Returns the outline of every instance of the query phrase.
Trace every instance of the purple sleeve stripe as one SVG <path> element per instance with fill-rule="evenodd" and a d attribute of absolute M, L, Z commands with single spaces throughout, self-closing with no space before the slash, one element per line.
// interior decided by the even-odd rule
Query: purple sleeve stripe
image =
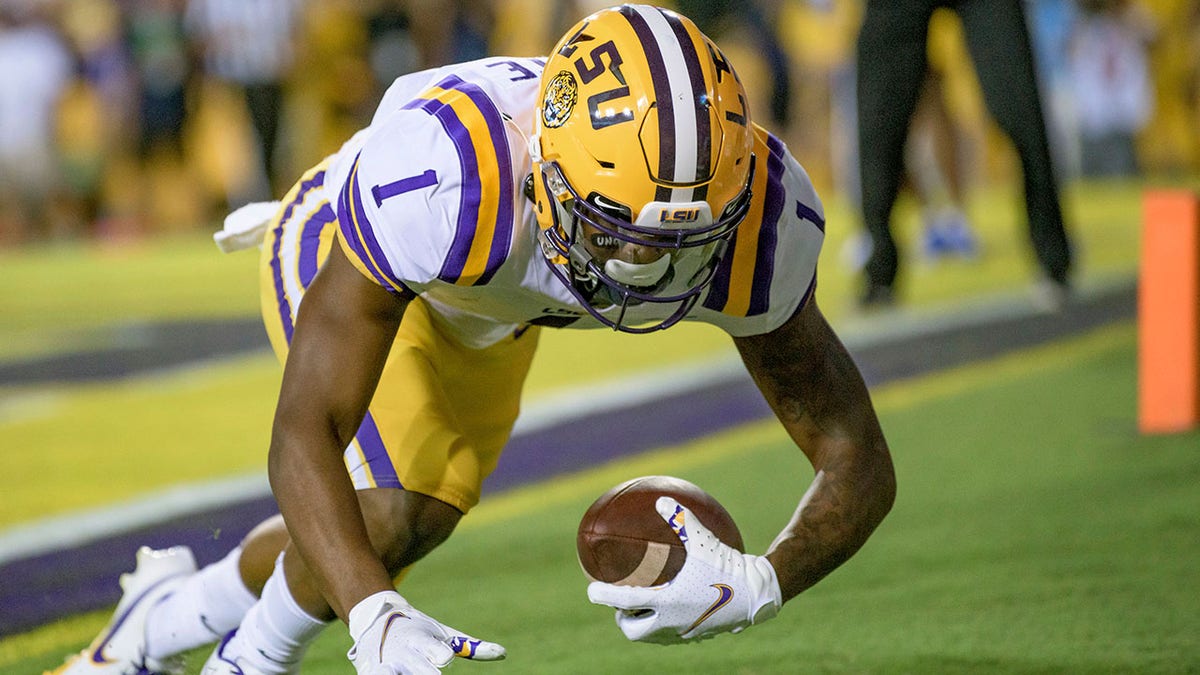
<path fill-rule="evenodd" d="M 815 292 L 815 289 L 817 285 L 817 272 L 815 271 L 808 287 L 802 297 L 796 311 L 805 306 Z"/>
<path fill-rule="evenodd" d="M 703 301 L 703 306 L 714 311 L 723 311 L 728 302 L 730 283 L 738 238 L 736 231 L 734 236 L 730 238 L 722 258 L 719 262 L 708 292 Z"/>
<path fill-rule="evenodd" d="M 338 214 L 339 226 L 345 240 L 361 262 L 381 286 L 404 297 L 411 297 L 412 293 L 397 277 L 392 271 L 374 234 L 372 225 L 367 217 L 358 180 L 358 175 L 360 154 L 355 160 L 349 176 L 339 195 L 338 204 Z"/>
<path fill-rule="evenodd" d="M 273 230 L 273 240 L 271 248 L 271 258 L 270 265 L 272 272 L 272 279 L 275 292 L 278 313 L 286 341 L 290 345 L 294 329 L 292 321 L 290 303 L 287 297 L 284 285 L 280 255 L 282 236 L 282 220 Z"/>
<path fill-rule="evenodd" d="M 443 87 L 463 92 L 482 116 L 486 124 L 490 143 L 489 147 L 496 162 L 500 180 L 497 209 L 487 261 L 484 271 L 473 281 L 473 285 L 484 285 L 490 280 L 506 258 L 510 248 L 515 219 L 514 210 L 515 182 L 512 170 L 511 152 L 502 114 L 485 92 L 476 85 L 452 76 L 442 83 Z M 480 152 L 479 147 L 473 147 L 476 153 Z"/>
<path fill-rule="evenodd" d="M 772 151 L 769 155 L 764 210 L 758 241 L 758 246 L 749 306 L 746 316 L 752 316 L 764 313 L 768 310 L 771 284 L 773 278 L 775 255 L 778 236 L 778 224 L 781 217 L 786 196 L 782 183 L 783 163 L 779 155 Z"/>
<path fill-rule="evenodd" d="M 454 237 L 437 278 L 450 283 L 457 283 L 467 263 L 479 220 L 482 193 L 477 160 L 469 131 L 449 104 L 436 99 L 427 99 L 420 102 L 418 107 L 436 118 L 455 146 L 459 160 L 461 181 L 458 215 Z"/>
<path fill-rule="evenodd" d="M 296 207 L 303 202 L 308 192 L 323 183 L 325 172 L 322 170 L 303 180 L 297 188 L 296 195 L 285 207 L 272 232 L 273 241 L 271 247 L 272 256 L 270 264 L 278 311 L 286 341 L 290 344 L 294 330 L 290 301 L 287 296 L 283 278 L 282 262 L 280 257 L 283 228 L 291 217 Z"/>
<path fill-rule="evenodd" d="M 324 203 L 320 209 L 305 222 L 301 235 L 301 247 L 298 264 L 299 268 L 300 283 L 306 289 L 311 282 L 319 267 L 319 256 L 321 240 L 321 235 L 327 225 L 334 221 L 336 217 L 328 203 Z"/>
<path fill-rule="evenodd" d="M 767 147 L 771 156 L 780 158 L 784 155 L 785 148 L 784 144 L 779 137 L 772 133 L 768 132 L 767 135 Z"/>
<path fill-rule="evenodd" d="M 428 169 L 421 174 L 383 185 L 372 186 L 371 192 L 377 207 L 381 207 L 384 200 L 408 192 L 432 186 L 437 184 L 437 176 L 434 170 Z"/>
<path fill-rule="evenodd" d="M 786 195 L 782 185 L 783 163 L 781 157 L 773 151 L 767 156 L 767 169 L 762 190 L 762 213 L 758 223 L 744 222 L 731 240 L 714 276 L 711 287 L 703 303 L 706 308 L 734 315 L 753 316 L 763 314 L 768 310 L 778 236 L 778 225 Z M 753 247 L 753 263 L 734 269 L 738 243 Z M 738 278 L 736 288 L 745 293 L 745 283 L 749 279 L 749 297 L 743 314 L 737 302 L 731 309 L 731 292 L 735 292 L 734 275 Z"/>
<path fill-rule="evenodd" d="M 364 417 L 355 437 L 358 442 L 366 461 L 370 479 L 375 487 L 403 488 L 399 479 L 372 415 L 369 411 Z"/>
<path fill-rule="evenodd" d="M 439 275 L 440 279 L 451 283 L 477 285 L 486 284 L 500 267 L 509 252 L 514 224 L 514 205 L 515 183 L 511 166 L 511 153 L 501 113 L 482 89 L 456 76 L 451 76 L 442 80 L 426 99 L 416 106 L 437 118 L 457 148 L 462 172 L 462 188 L 458 221 L 454 238 Z M 489 143 L 486 147 L 474 141 L 461 113 L 469 112 L 457 109 L 468 105 L 483 118 Z M 494 221 L 488 222 L 492 214 L 484 212 L 483 204 L 492 202 L 492 194 L 483 192 L 485 186 L 479 178 L 485 165 L 490 170 L 494 161 L 499 185 L 487 184 L 486 189 L 496 188 Z M 470 264 L 472 250 L 490 235 L 491 241 L 481 270 L 478 263 Z"/>

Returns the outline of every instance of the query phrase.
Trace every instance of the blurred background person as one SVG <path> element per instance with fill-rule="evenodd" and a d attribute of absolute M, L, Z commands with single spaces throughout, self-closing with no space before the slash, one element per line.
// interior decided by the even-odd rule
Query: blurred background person
<path fill-rule="evenodd" d="M 1025 0 L 1035 65 L 1039 81 L 1051 148 L 1060 182 L 1079 178 L 1079 137 L 1074 88 L 1069 62 L 1071 34 L 1079 11 L 1076 0 Z"/>
<path fill-rule="evenodd" d="M 968 134 L 952 113 L 945 99 L 945 74 L 932 68 L 927 71 L 914 113 L 906 148 L 905 173 L 920 204 L 922 226 L 921 237 L 921 250 L 926 261 L 946 257 L 974 257 L 978 252 L 978 239 L 969 222 L 966 207 L 965 184 L 968 179 L 969 166 L 975 158 Z"/>
<path fill-rule="evenodd" d="M 1012 142 L 1020 159 L 1024 182 L 1025 209 L 1032 245 L 1043 275 L 1035 287 L 1035 303 L 1048 310 L 1060 309 L 1068 294 L 1071 254 L 1063 219 L 1023 8 L 1020 0 L 953 0 L 868 0 L 857 45 L 859 146 L 863 219 L 873 245 L 865 267 L 865 285 L 858 304 L 865 309 L 893 305 L 900 262 L 899 250 L 891 229 L 891 217 L 902 177 L 905 140 L 927 68 L 927 43 L 930 18 L 939 6 L 950 6 L 961 18 L 966 44 L 982 88 L 983 98 L 991 115 Z"/>
<path fill-rule="evenodd" d="M 123 24 L 123 6 L 114 0 L 64 0 L 57 5 L 59 22 L 78 60 L 78 74 L 65 95 L 58 125 L 61 141 L 60 149 L 71 213 L 65 214 L 59 226 L 79 234 L 86 234 L 106 242 L 120 244 L 147 233 L 136 214 L 143 190 L 137 171 L 135 148 L 137 133 L 137 86 Z"/>
<path fill-rule="evenodd" d="M 1077 107 L 1080 141 L 1082 175 L 1086 177 L 1128 177 L 1140 173 L 1135 137 L 1145 128 L 1153 112 L 1154 94 L 1149 68 L 1148 49 L 1156 32 L 1152 19 L 1141 5 L 1130 0 L 1079 0 L 1080 9 L 1070 36 L 1068 64 Z"/>
<path fill-rule="evenodd" d="M 400 4 L 407 16 L 409 33 L 417 45 L 420 58 L 418 70 L 489 56 L 490 33 L 494 24 L 494 11 L 496 2 L 489 0 L 403 0 Z"/>
<path fill-rule="evenodd" d="M 296 48 L 295 41 L 304 0 L 188 0 L 185 16 L 185 26 L 206 76 L 238 91 L 244 100 L 257 141 L 257 156 L 261 169 L 258 178 L 242 192 L 238 184 L 226 186 L 233 192 L 224 195 L 229 205 L 281 195 L 286 180 L 278 170 L 278 143 L 284 106 L 284 87 L 294 65 Z"/>
<path fill-rule="evenodd" d="M 52 204 L 61 197 L 62 182 L 56 125 L 60 104 L 74 74 L 72 55 L 63 37 L 30 2 L 0 2 L 0 246 L 47 238 L 54 229 Z"/>
<path fill-rule="evenodd" d="M 193 67 L 183 20 L 185 0 L 129 0 L 125 6 L 124 29 L 136 86 L 136 156 L 138 160 L 139 183 L 147 188 L 139 191 L 137 216 L 142 230 L 161 227 L 193 226 L 204 218 L 200 195 L 194 190 L 197 180 L 192 175 L 186 149 L 186 133 L 188 118 L 188 92 L 193 83 Z"/>

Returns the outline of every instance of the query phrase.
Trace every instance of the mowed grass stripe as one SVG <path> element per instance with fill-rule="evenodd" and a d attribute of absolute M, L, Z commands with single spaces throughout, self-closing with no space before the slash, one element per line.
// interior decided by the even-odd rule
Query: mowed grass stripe
<path fill-rule="evenodd" d="M 645 473 L 672 473 L 696 481 L 721 499 L 742 525 L 749 548 L 761 551 L 783 523 L 812 472 L 773 422 L 755 424 L 491 499 L 464 521 L 462 531 L 415 569 L 402 590 L 415 604 L 450 623 L 506 644 L 511 659 L 490 669 L 524 673 L 697 672 L 763 673 L 820 672 L 1185 672 L 1200 660 L 1200 603 L 1194 591 L 1194 562 L 1198 557 L 1200 435 L 1141 438 L 1134 429 L 1134 330 L 1122 326 L 971 367 L 880 388 L 875 397 L 897 461 L 901 492 L 895 511 L 868 546 L 845 568 L 792 603 L 777 620 L 744 633 L 677 650 L 626 644 L 612 625 L 608 610 L 588 606 L 573 549 L 574 525 L 593 496 L 617 481 Z M 0 642 L 0 672 L 35 673 L 84 643 L 106 618 L 95 614 Z M 306 673 L 346 672 L 344 630 L 329 630 L 312 650 Z"/>

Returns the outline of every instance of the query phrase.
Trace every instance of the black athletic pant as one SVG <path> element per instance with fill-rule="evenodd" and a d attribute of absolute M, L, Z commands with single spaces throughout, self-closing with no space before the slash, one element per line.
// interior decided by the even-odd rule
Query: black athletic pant
<path fill-rule="evenodd" d="M 258 138 L 263 166 L 271 193 L 276 198 L 283 194 L 276 190 L 276 184 L 279 179 L 277 168 L 277 146 L 283 102 L 283 85 L 274 83 L 268 83 L 243 85 L 245 98 L 252 124 Z"/>
<path fill-rule="evenodd" d="M 987 109 L 1015 146 L 1023 170 L 1025 203 L 1031 241 L 1039 263 L 1048 277 L 1066 283 L 1070 265 L 1070 252 L 1061 211 L 1035 72 L 1028 29 L 1020 0 L 868 0 L 857 48 L 857 92 L 863 217 L 874 247 L 866 266 L 867 282 L 873 286 L 892 287 L 899 265 L 896 245 L 890 230 L 890 218 L 903 172 L 904 145 L 926 67 L 928 24 L 934 10 L 940 6 L 950 7 L 960 16 L 968 49 L 978 75 Z"/>

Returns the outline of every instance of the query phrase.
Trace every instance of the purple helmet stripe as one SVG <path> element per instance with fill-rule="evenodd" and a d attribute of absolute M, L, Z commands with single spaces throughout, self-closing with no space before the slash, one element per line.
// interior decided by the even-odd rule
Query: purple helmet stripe
<path fill-rule="evenodd" d="M 656 37 L 646 20 L 635 7 L 627 5 L 620 8 L 620 12 L 631 24 L 644 50 L 651 75 L 659 126 L 659 164 L 657 168 L 657 176 L 660 180 L 670 182 L 675 180 L 675 116 L 668 75 L 663 56 Z M 670 201 L 671 189 L 660 185 L 656 190 L 656 201 Z"/>

